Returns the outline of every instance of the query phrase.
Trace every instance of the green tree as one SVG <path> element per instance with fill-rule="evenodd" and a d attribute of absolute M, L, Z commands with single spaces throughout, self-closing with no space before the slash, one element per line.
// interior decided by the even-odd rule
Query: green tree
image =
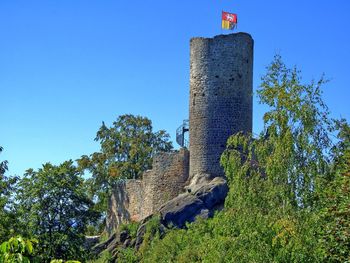
<path fill-rule="evenodd" d="M 326 174 L 329 162 L 327 155 L 332 145 L 329 136 L 332 126 L 329 116 L 329 111 L 322 99 L 322 92 L 321 88 L 327 81 L 322 77 L 317 82 L 313 81 L 309 84 L 302 84 L 300 71 L 295 67 L 292 69 L 287 68 L 278 54 L 268 68 L 266 74 L 262 79 L 262 83 L 258 92 L 258 96 L 261 102 L 269 106 L 270 110 L 264 115 L 265 136 L 260 135 L 260 142 L 258 139 L 257 144 L 262 143 L 268 152 L 264 152 L 260 153 L 259 149 L 256 150 L 256 155 L 267 174 L 274 178 L 275 182 L 279 181 L 284 185 L 288 186 L 288 194 L 286 195 L 304 207 L 312 205 L 315 186 L 317 178 Z"/>
<path fill-rule="evenodd" d="M 327 262 L 350 262 L 350 126 L 343 120 L 336 123 L 339 131 L 338 136 L 339 141 L 334 148 L 334 163 L 333 168 L 330 174 L 330 178 L 323 180 L 320 188 L 319 189 L 322 204 L 321 215 L 322 222 L 320 230 L 325 256 Z"/>
<path fill-rule="evenodd" d="M 319 81 L 308 84 L 302 84 L 300 74 L 296 68 L 288 69 L 282 61 L 280 56 L 276 56 L 263 78 L 258 94 L 260 101 L 268 105 L 270 110 L 264 115 L 264 132 L 256 139 L 240 134 L 232 136 L 228 141 L 228 147 L 222 157 L 222 163 L 225 169 L 230 185 L 230 191 L 226 200 L 226 207 L 230 207 L 237 211 L 235 218 L 239 231 L 247 233 L 244 241 L 250 248 L 251 256 L 247 261 L 261 260 L 255 243 L 257 239 L 267 247 L 269 261 L 286 262 L 294 262 L 317 261 L 322 258 L 320 247 L 315 236 L 318 224 L 317 197 L 318 180 L 328 177 L 329 169 L 329 161 L 327 157 L 331 147 L 331 143 L 328 135 L 331 130 L 331 123 L 328 117 L 328 110 L 321 97 L 321 86 L 326 82 L 322 77 Z"/>
<path fill-rule="evenodd" d="M 3 242 L 0 246 L 0 263 L 21 263 L 40 262 L 35 256 L 35 248 L 39 242 L 35 239 L 25 239 L 19 236 L 17 237 L 12 237 L 7 241 Z"/>
<path fill-rule="evenodd" d="M 7 164 L 9 163 L 7 161 L 3 161 L 1 162 L 0 163 L 0 176 L 3 176 L 7 170 L 8 168 Z M 0 154 L 3 150 L 3 148 L 1 145 L 0 148 Z"/>
<path fill-rule="evenodd" d="M 95 140 L 99 142 L 101 146 L 100 151 L 94 153 L 89 156 L 84 155 L 77 161 L 81 169 L 86 169 L 90 172 L 92 176 L 90 180 L 91 193 L 95 195 L 99 201 L 101 211 L 106 210 L 106 197 L 110 195 L 110 191 L 120 179 L 139 178 L 144 170 L 151 169 L 153 156 L 159 152 L 164 151 L 168 151 L 172 149 L 172 145 L 169 139 L 169 135 L 163 130 L 156 132 L 153 131 L 152 122 L 147 118 L 139 116 L 129 115 L 120 115 L 109 129 L 103 122 L 97 133 Z"/>
<path fill-rule="evenodd" d="M 7 161 L 2 161 L 0 164 L 0 243 L 8 239 L 10 235 L 14 232 L 17 225 L 17 219 L 12 200 L 15 184 L 18 178 L 16 177 L 8 177 L 4 175 L 8 168 L 8 164 Z M 3 149 L 0 145 L 0 154 Z"/>
<path fill-rule="evenodd" d="M 96 219 L 98 214 L 92 210 L 93 204 L 86 194 L 86 189 L 84 185 L 84 181 L 72 161 L 67 161 L 58 166 L 55 166 L 49 163 L 44 164 L 42 168 L 37 171 L 29 169 L 19 183 L 19 187 L 17 199 L 21 213 L 21 219 L 24 231 L 27 236 L 33 237 L 37 237 L 40 243 L 39 253 L 42 258 L 42 262 L 48 262 L 52 259 L 84 259 L 87 253 L 84 250 L 83 245 L 85 240 L 84 235 L 88 223 Z"/>

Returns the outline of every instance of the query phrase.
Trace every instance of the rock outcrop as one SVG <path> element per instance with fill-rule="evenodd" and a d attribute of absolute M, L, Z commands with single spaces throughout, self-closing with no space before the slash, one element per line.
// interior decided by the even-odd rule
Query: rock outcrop
<path fill-rule="evenodd" d="M 172 225 L 181 228 L 185 226 L 186 222 L 193 222 L 197 216 L 204 218 L 210 217 L 214 214 L 215 210 L 222 208 L 228 191 L 228 187 L 225 179 L 221 177 L 216 177 L 208 182 L 205 181 L 201 183 L 193 185 L 193 188 L 188 188 L 188 192 L 181 194 L 163 205 L 159 210 L 162 222 L 167 226 Z"/>

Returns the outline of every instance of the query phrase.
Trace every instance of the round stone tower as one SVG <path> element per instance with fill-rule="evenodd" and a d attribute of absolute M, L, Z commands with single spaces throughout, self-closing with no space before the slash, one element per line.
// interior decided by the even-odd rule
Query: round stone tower
<path fill-rule="evenodd" d="M 253 65 L 253 39 L 248 33 L 237 33 L 236 34 L 220 35 L 213 38 L 192 38 L 190 42 L 190 95 L 189 134 L 190 166 L 189 177 L 192 178 L 196 175 L 206 174 L 212 177 L 224 175 L 223 169 L 220 165 L 220 157 L 225 148 L 228 137 L 240 131 L 247 132 L 252 132 L 252 87 Z"/>

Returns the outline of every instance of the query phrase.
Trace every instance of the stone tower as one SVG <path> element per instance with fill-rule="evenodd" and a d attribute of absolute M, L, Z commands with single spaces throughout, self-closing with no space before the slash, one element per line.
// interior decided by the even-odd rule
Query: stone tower
<path fill-rule="evenodd" d="M 236 34 L 220 35 L 213 38 L 192 38 L 190 42 L 190 93 L 189 134 L 190 166 L 189 177 L 192 178 L 196 175 L 200 175 L 205 174 L 211 177 L 219 176 L 223 176 L 223 170 L 220 164 L 220 157 L 226 146 L 226 143 L 229 136 L 240 131 L 247 132 L 252 132 L 252 87 L 253 65 L 253 39 L 248 33 L 237 33 Z"/>

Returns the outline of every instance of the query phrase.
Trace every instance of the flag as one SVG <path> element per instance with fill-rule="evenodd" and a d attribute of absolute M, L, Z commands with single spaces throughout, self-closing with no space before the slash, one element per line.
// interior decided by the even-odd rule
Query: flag
<path fill-rule="evenodd" d="M 236 27 L 237 23 L 237 14 L 234 14 L 222 11 L 222 28 L 225 29 L 233 30 Z"/>

